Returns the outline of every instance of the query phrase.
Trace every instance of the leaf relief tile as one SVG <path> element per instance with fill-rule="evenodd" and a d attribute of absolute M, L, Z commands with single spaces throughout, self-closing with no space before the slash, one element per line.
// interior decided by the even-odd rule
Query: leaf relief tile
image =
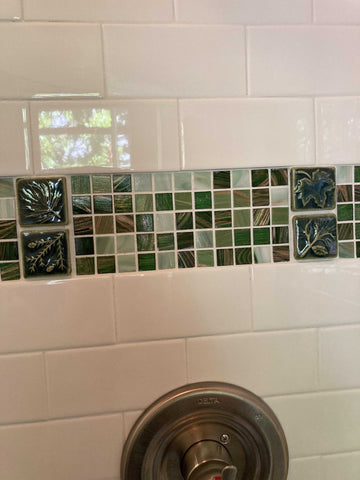
<path fill-rule="evenodd" d="M 332 258 L 337 256 L 337 228 L 335 215 L 309 216 L 304 216 L 294 217 L 293 221 L 294 227 L 294 253 L 296 259 Z"/>
<path fill-rule="evenodd" d="M 319 168 L 314 167 L 310 168 L 292 168 L 292 209 L 296 211 L 302 210 L 325 209 L 334 209 L 336 202 L 335 168 L 331 167 L 327 167 Z"/>

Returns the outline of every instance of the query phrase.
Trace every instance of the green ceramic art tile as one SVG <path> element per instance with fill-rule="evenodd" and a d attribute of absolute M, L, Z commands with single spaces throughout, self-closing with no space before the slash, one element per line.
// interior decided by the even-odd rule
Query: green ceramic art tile
<path fill-rule="evenodd" d="M 83 215 L 90 214 L 92 213 L 91 202 L 91 197 L 89 196 L 80 196 L 74 197 L 73 195 L 72 200 L 72 204 L 73 214 L 76 215 Z"/>
<path fill-rule="evenodd" d="M 336 191 L 335 168 L 331 167 L 301 167 L 301 168 L 291 168 L 292 182 L 292 209 L 298 211 L 320 209 L 327 210 L 335 208 L 336 200 Z"/>
<path fill-rule="evenodd" d="M 144 173 L 136 173 L 138 174 L 133 174 L 134 186 L 134 190 L 137 192 L 151 192 L 152 190 L 152 174 Z"/>
<path fill-rule="evenodd" d="M 130 192 L 132 191 L 131 179 L 131 175 L 129 174 L 126 174 L 122 175 L 114 175 L 113 178 L 113 190 L 115 193 Z"/>
<path fill-rule="evenodd" d="M 176 210 L 188 210 L 192 209 L 192 196 L 191 192 L 180 192 L 174 194 L 175 198 L 175 206 Z"/>
<path fill-rule="evenodd" d="M 354 178 L 356 183 L 359 183 L 360 181 L 360 166 L 355 166 L 354 169 Z"/>
<path fill-rule="evenodd" d="M 193 248 L 194 246 L 194 236 L 193 232 L 178 232 L 177 235 L 177 246 L 179 250 L 187 249 L 189 248 Z"/>
<path fill-rule="evenodd" d="M 205 191 L 203 192 L 195 192 L 195 208 L 198 209 L 208 209 L 212 208 L 212 203 L 211 192 L 209 191 Z"/>
<path fill-rule="evenodd" d="M 252 262 L 252 257 L 251 248 L 239 248 L 235 249 L 235 261 L 236 265 L 251 264 Z"/>
<path fill-rule="evenodd" d="M 290 259 L 290 253 L 289 246 L 283 245 L 279 246 L 274 246 L 273 249 L 273 260 L 275 263 L 282 262 L 288 262 Z"/>
<path fill-rule="evenodd" d="M 114 198 L 114 209 L 115 213 L 130 213 L 133 211 L 132 196 L 130 195 L 115 195 Z"/>
<path fill-rule="evenodd" d="M 342 258 L 354 258 L 355 256 L 354 247 L 354 243 L 352 242 L 339 242 L 339 257 Z"/>
<path fill-rule="evenodd" d="M 195 217 L 196 229 L 201 229 L 212 228 L 213 223 L 212 222 L 212 211 L 200 211 L 202 212 L 197 212 L 195 213 Z"/>
<path fill-rule="evenodd" d="M 257 264 L 271 263 L 271 255 L 272 251 L 270 246 L 255 246 L 253 249 L 254 259 L 254 263 Z"/>
<path fill-rule="evenodd" d="M 250 205 L 250 190 L 234 190 L 233 193 L 233 204 L 234 208 L 245 207 L 249 207 Z"/>
<path fill-rule="evenodd" d="M 11 219 L 15 218 L 15 203 L 13 199 L 0 199 L 0 218 L 3 219 Z"/>
<path fill-rule="evenodd" d="M 229 266 L 234 264 L 234 254 L 233 249 L 217 249 L 216 252 L 217 262 L 217 266 Z"/>
<path fill-rule="evenodd" d="M 175 172 L 174 175 L 174 186 L 175 190 L 179 191 L 180 190 L 190 190 L 192 189 L 191 178 L 191 172 Z"/>
<path fill-rule="evenodd" d="M 98 255 L 111 254 L 115 254 L 114 239 L 111 235 L 111 237 L 97 237 L 96 240 L 96 252 Z"/>
<path fill-rule="evenodd" d="M 193 229 L 193 217 L 191 212 L 183 212 L 181 213 L 176 213 L 176 226 L 177 230 Z"/>
<path fill-rule="evenodd" d="M 18 260 L 19 256 L 18 255 L 18 245 L 17 241 L 10 241 L 8 242 L 0 242 L 0 261 L 5 261 Z"/>
<path fill-rule="evenodd" d="M 93 237 L 81 237 L 75 239 L 75 249 L 76 255 L 93 255 L 94 253 L 94 244 Z"/>
<path fill-rule="evenodd" d="M 157 257 L 158 259 L 158 266 L 159 270 L 172 269 L 176 268 L 175 267 L 175 253 L 173 252 L 159 252 Z"/>
<path fill-rule="evenodd" d="M 96 234 L 109 234 L 114 233 L 114 221 L 113 216 L 107 215 L 97 215 L 99 216 L 95 216 L 95 230 Z"/>
<path fill-rule="evenodd" d="M 289 191 L 288 187 L 278 187 L 276 188 L 272 188 L 271 191 L 271 199 L 272 205 L 273 207 L 277 207 L 288 206 L 289 204 Z"/>
<path fill-rule="evenodd" d="M 194 251 L 190 251 L 179 252 L 178 255 L 178 268 L 191 268 L 195 267 L 195 260 Z"/>
<path fill-rule="evenodd" d="M 135 236 L 133 235 L 119 235 L 116 240 L 117 248 L 116 250 L 118 254 L 123 253 L 133 253 L 135 250 Z"/>
<path fill-rule="evenodd" d="M 260 169 L 256 170 L 252 170 L 251 172 L 252 182 L 252 187 L 261 187 L 268 186 L 269 184 L 269 174 L 267 169 Z"/>
<path fill-rule="evenodd" d="M 253 232 L 254 245 L 262 245 L 269 244 L 270 242 L 270 228 L 255 228 L 254 227 Z"/>
<path fill-rule="evenodd" d="M 352 185 L 338 185 L 337 188 L 337 202 L 351 202 L 353 199 L 353 191 Z"/>
<path fill-rule="evenodd" d="M 100 256 L 98 257 L 97 258 L 97 273 L 100 274 L 106 274 L 115 273 L 116 270 L 115 265 L 115 256 Z"/>
<path fill-rule="evenodd" d="M 341 204 L 337 206 L 337 209 L 338 221 L 349 221 L 353 220 L 353 205 L 351 204 Z"/>
<path fill-rule="evenodd" d="M 153 211 L 153 198 L 152 194 L 137 194 L 135 197 L 135 204 L 136 212 L 148 212 Z"/>
<path fill-rule="evenodd" d="M 87 217 L 83 216 L 85 217 L 77 217 L 73 218 L 74 235 L 76 236 L 83 235 L 89 235 L 93 234 L 93 221 L 91 216 Z"/>
<path fill-rule="evenodd" d="M 265 226 L 270 224 L 270 209 L 266 208 L 261 208 L 263 209 L 254 209 L 253 212 L 253 225 L 256 226 Z"/>
<path fill-rule="evenodd" d="M 43 275 L 49 276 L 54 275 L 67 275 L 71 272 L 69 256 L 68 233 L 66 230 L 60 231 L 51 231 L 42 231 L 22 232 L 22 245 L 24 268 L 24 273 L 25 277 L 29 277 Z"/>
<path fill-rule="evenodd" d="M 251 245 L 251 230 L 249 229 L 235 229 L 234 232 L 234 236 L 235 246 Z"/>
<path fill-rule="evenodd" d="M 171 213 L 166 213 L 162 214 L 156 214 L 156 230 L 159 232 L 173 231 L 174 229 L 174 215 Z"/>
<path fill-rule="evenodd" d="M 285 169 L 271 169 L 271 185 L 273 186 L 277 186 L 288 185 L 288 170 L 284 168 Z"/>
<path fill-rule="evenodd" d="M 76 258 L 76 271 L 77 275 L 94 275 L 95 273 L 95 265 L 94 258 L 92 257 L 82 257 L 80 258 Z"/>
<path fill-rule="evenodd" d="M 154 231 L 154 225 L 153 214 L 140 214 L 136 215 L 136 228 L 137 232 L 150 232 Z"/>
<path fill-rule="evenodd" d="M 231 187 L 231 182 L 230 171 L 214 171 L 213 174 L 213 181 L 214 189 L 226 189 Z"/>
<path fill-rule="evenodd" d="M 216 247 L 228 247 L 233 245 L 232 230 L 215 230 Z"/>
<path fill-rule="evenodd" d="M 231 208 L 231 191 L 215 191 L 214 194 L 214 208 Z"/>
<path fill-rule="evenodd" d="M 172 174 L 170 173 L 155 173 L 154 176 L 153 174 L 154 178 L 155 191 L 160 192 L 172 191 Z"/>
<path fill-rule="evenodd" d="M 272 208 L 272 224 L 275 225 L 285 225 L 289 223 L 289 209 L 284 207 L 280 207 L 276 208 Z"/>
<path fill-rule="evenodd" d="M 197 264 L 198 267 L 213 267 L 214 265 L 214 254 L 213 250 L 200 250 L 196 252 Z"/>
<path fill-rule="evenodd" d="M 102 195 L 96 195 L 93 197 L 94 207 L 94 213 L 97 214 L 101 214 L 112 213 L 113 211 L 113 200 L 112 196 Z"/>
<path fill-rule="evenodd" d="M 354 201 L 356 202 L 360 202 L 360 185 L 354 185 Z"/>
<path fill-rule="evenodd" d="M 293 217 L 294 247 L 294 255 L 296 259 L 308 259 L 331 258 L 337 256 L 337 228 L 335 215 L 312 215 Z"/>
<path fill-rule="evenodd" d="M 0 177 L 0 197 L 13 197 L 15 196 L 14 183 L 13 178 L 9 177 Z"/>
<path fill-rule="evenodd" d="M 360 239 L 360 223 L 355 223 L 355 233 L 356 239 Z"/>
<path fill-rule="evenodd" d="M 353 182 L 353 166 L 349 166 L 337 165 L 336 168 L 336 177 L 337 183 L 338 185 L 343 184 L 347 184 L 345 183 L 352 184 Z"/>
<path fill-rule="evenodd" d="M 8 263 L 0 263 L 0 277 L 2 281 L 8 281 L 19 280 L 20 278 L 20 269 L 19 262 L 10 262 Z"/>
<path fill-rule="evenodd" d="M 150 233 L 152 234 L 138 234 L 137 237 L 137 249 L 142 252 L 145 251 L 151 251 L 155 250 L 155 245 L 154 234 Z"/>
<path fill-rule="evenodd" d="M 355 220 L 360 220 L 360 204 L 358 205 L 353 206 L 355 207 Z"/>
<path fill-rule="evenodd" d="M 16 239 L 17 237 L 16 221 L 14 220 L 0 220 L 0 239 Z"/>
<path fill-rule="evenodd" d="M 252 193 L 252 206 L 265 206 L 269 205 L 270 200 L 269 195 L 269 189 L 267 188 L 258 188 L 260 189 L 253 190 Z"/>
<path fill-rule="evenodd" d="M 288 227 L 284 226 L 285 227 L 272 227 L 272 240 L 273 244 L 277 244 L 288 243 L 289 241 L 289 231 Z"/>
<path fill-rule="evenodd" d="M 155 270 L 156 268 L 156 262 L 155 253 L 147 253 L 145 254 L 138 254 L 138 259 L 139 271 L 144 271 Z"/>
<path fill-rule="evenodd" d="M 132 272 L 136 271 L 136 256 L 133 254 L 129 255 L 120 255 L 117 257 L 118 271 L 119 273 L 123 273 Z"/>
<path fill-rule="evenodd" d="M 211 181 L 212 177 L 211 172 L 207 171 L 198 171 L 193 173 L 194 189 L 197 190 L 204 190 L 211 189 Z"/>
<path fill-rule="evenodd" d="M 90 179 L 89 175 L 73 175 L 75 176 L 71 176 L 71 186 L 72 194 L 91 194 Z"/>
<path fill-rule="evenodd" d="M 163 234 L 158 234 L 157 237 L 157 246 L 158 250 L 174 250 L 175 246 L 174 241 L 174 234 L 170 233 L 167 233 Z"/>
<path fill-rule="evenodd" d="M 222 210 L 220 211 L 216 211 L 214 212 L 215 220 L 215 228 L 224 228 L 231 227 L 232 223 L 231 210 Z"/>
<path fill-rule="evenodd" d="M 92 178 L 92 185 L 93 193 L 110 193 L 112 192 L 111 183 L 111 175 L 93 175 Z"/>
<path fill-rule="evenodd" d="M 233 170 L 232 173 L 232 184 L 233 188 L 245 188 L 250 187 L 250 170 L 246 169 L 242 169 L 240 170 Z"/>
<path fill-rule="evenodd" d="M 338 236 L 339 240 L 350 240 L 354 238 L 354 234 L 353 225 L 352 223 L 339 223 L 338 226 Z"/>
<path fill-rule="evenodd" d="M 250 210 L 246 209 L 247 210 L 235 210 L 233 211 L 234 227 L 246 227 L 250 226 Z"/>
<path fill-rule="evenodd" d="M 156 210 L 159 211 L 166 211 L 173 210 L 173 200 L 172 193 L 156 193 L 155 196 L 156 206 Z"/>
<path fill-rule="evenodd" d="M 132 215 L 127 215 L 123 214 L 125 215 L 116 215 L 115 217 L 116 233 L 125 233 L 134 232 L 134 216 Z"/>
<path fill-rule="evenodd" d="M 214 244 L 213 241 L 213 232 L 211 231 L 200 231 L 196 232 L 196 248 L 212 248 Z"/>

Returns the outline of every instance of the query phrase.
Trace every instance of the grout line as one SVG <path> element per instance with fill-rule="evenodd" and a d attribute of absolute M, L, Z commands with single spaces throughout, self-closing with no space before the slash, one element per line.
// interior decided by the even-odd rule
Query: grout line
<path fill-rule="evenodd" d="M 46 393 L 47 414 L 47 419 L 51 418 L 50 417 L 50 398 L 49 381 L 49 377 L 48 366 L 46 356 L 46 352 L 44 351 L 42 352 L 43 360 L 44 377 Z"/>
<path fill-rule="evenodd" d="M 103 79 L 103 87 L 104 97 L 107 97 L 108 92 L 106 79 L 107 79 L 106 71 L 105 52 L 104 28 L 104 27 L 103 23 L 99 25 L 100 31 L 100 39 L 101 49 L 102 59 Z"/>
<path fill-rule="evenodd" d="M 320 372 L 321 362 L 321 354 L 320 335 L 320 328 L 316 328 L 316 354 L 317 352 L 316 361 L 316 375 L 317 387 L 320 391 L 321 387 L 321 376 Z"/>

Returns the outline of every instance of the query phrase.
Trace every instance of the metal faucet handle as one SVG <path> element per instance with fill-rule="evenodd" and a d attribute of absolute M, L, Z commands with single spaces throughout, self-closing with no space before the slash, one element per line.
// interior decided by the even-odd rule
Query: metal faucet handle
<path fill-rule="evenodd" d="M 236 480 L 237 472 L 237 468 L 234 466 L 227 466 L 222 470 L 221 479 L 224 480 Z"/>

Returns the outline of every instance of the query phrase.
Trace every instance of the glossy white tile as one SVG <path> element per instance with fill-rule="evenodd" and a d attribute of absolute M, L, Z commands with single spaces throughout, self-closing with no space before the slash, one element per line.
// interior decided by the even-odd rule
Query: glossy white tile
<path fill-rule="evenodd" d="M 203 26 L 144 26 L 104 25 L 104 34 L 106 82 L 109 95 L 122 96 L 163 97 L 186 96 L 192 97 L 221 96 L 245 96 L 245 62 L 244 31 L 242 27 Z"/>
<path fill-rule="evenodd" d="M 51 172 L 57 171 L 62 173 L 78 171 L 93 172 L 113 169 L 142 171 L 175 170 L 180 169 L 179 131 L 177 102 L 173 100 L 115 101 L 105 101 L 95 100 L 91 102 L 86 101 L 58 102 L 31 102 L 32 135 L 36 173 Z"/>
<path fill-rule="evenodd" d="M 323 476 L 324 480 L 336 480 L 340 478 L 343 480 L 352 480 L 356 478 L 360 478 L 360 451 L 335 455 L 327 455 L 322 457 L 322 464 Z"/>
<path fill-rule="evenodd" d="M 45 282 L 5 282 L 1 285 L 0 294 L 0 352 L 36 350 L 114 343 L 115 337 L 113 311 L 112 283 L 110 277 L 100 279 L 88 279 Z"/>
<path fill-rule="evenodd" d="M 249 92 L 254 96 L 264 95 L 271 96 L 306 95 L 355 95 L 359 92 L 360 68 L 360 58 L 358 54 L 360 46 L 360 27 L 332 27 L 300 26 L 280 27 L 252 27 L 248 29 Z"/>
<path fill-rule="evenodd" d="M 315 329 L 301 332 L 286 332 L 259 334 L 247 334 L 226 336 L 197 338 L 188 340 L 188 363 L 189 381 L 206 381 L 210 380 L 223 381 L 240 385 L 259 395 L 274 395 L 282 393 L 290 393 L 314 390 L 317 385 L 317 367 L 316 363 L 317 353 L 317 343 Z"/>
<path fill-rule="evenodd" d="M 360 20 L 360 3 L 356 0 L 314 0 L 314 10 L 315 22 L 322 24 L 359 24 Z"/>
<path fill-rule="evenodd" d="M 289 469 L 288 480 L 305 480 L 303 479 L 312 480 L 327 480 L 322 477 L 321 461 L 321 457 L 307 457 L 309 458 L 292 459 L 290 460 Z"/>
<path fill-rule="evenodd" d="M 225 167 L 229 168 L 244 167 L 294 165 L 305 165 L 314 162 L 314 124 L 312 104 L 311 99 L 224 99 L 220 100 L 180 100 L 180 114 L 183 132 L 184 164 L 184 169 L 218 168 Z"/>
<path fill-rule="evenodd" d="M 3 20 L 20 20 L 21 16 L 21 0 L 2 0 L 0 4 L 0 19 Z"/>
<path fill-rule="evenodd" d="M 3 66 L 3 72 L 0 78 L 0 98 L 26 98 L 44 95 L 58 95 L 103 94 L 103 77 L 100 27 L 95 25 L 44 24 L 26 23 L 17 24 L 3 23 L 0 27 L 0 61 Z"/>

